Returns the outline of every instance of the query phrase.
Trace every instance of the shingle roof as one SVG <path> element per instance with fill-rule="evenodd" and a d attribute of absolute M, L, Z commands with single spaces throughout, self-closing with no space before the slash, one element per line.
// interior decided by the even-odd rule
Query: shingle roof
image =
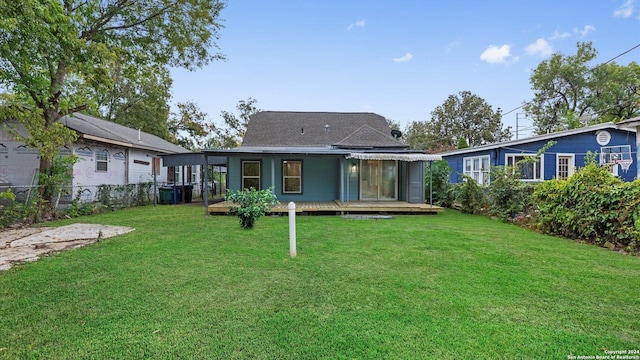
<path fill-rule="evenodd" d="M 182 153 L 189 152 L 189 150 L 169 142 L 156 136 L 112 122 L 84 114 L 80 113 L 75 113 L 71 115 L 63 117 L 60 122 L 69 128 L 76 131 L 86 138 L 91 138 L 98 141 L 114 142 L 124 146 L 135 148 L 151 150 L 164 153 Z"/>
<path fill-rule="evenodd" d="M 342 148 L 371 148 L 373 143 L 378 148 L 387 147 L 396 148 L 402 145 L 394 138 L 386 134 L 367 125 L 363 125 L 355 131 L 343 139 L 333 144 Z M 405 145 L 404 147 L 409 147 Z"/>
<path fill-rule="evenodd" d="M 401 143 L 391 136 L 391 131 L 385 118 L 373 113 L 302 112 L 290 112 L 264 111 L 251 116 L 241 147 L 329 147 L 334 146 L 344 148 L 382 147 L 389 148 L 406 148 L 407 146 Z"/>
<path fill-rule="evenodd" d="M 488 150 L 498 148 L 531 143 L 539 141 L 551 140 L 572 135 L 599 131 L 609 129 L 616 129 L 616 125 L 612 122 L 608 122 L 590 126 L 574 129 L 550 133 L 549 134 L 537 135 L 526 138 L 501 142 L 454 150 L 440 153 L 441 156 L 449 156 Z M 635 129 L 623 129 L 628 131 L 635 132 Z"/>

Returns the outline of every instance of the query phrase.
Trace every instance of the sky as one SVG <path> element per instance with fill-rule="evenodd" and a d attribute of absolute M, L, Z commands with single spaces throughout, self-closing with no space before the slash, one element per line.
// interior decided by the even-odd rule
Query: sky
<path fill-rule="evenodd" d="M 226 8 L 221 12 L 222 27 L 217 45 L 227 61 L 216 61 L 192 72 L 173 68 L 172 104 L 193 100 L 217 124 L 222 125 L 221 110 L 234 112 L 238 101 L 255 98 L 259 109 L 273 111 L 373 112 L 400 123 L 402 129 L 412 121 L 428 121 L 432 111 L 450 96 L 468 90 L 484 99 L 493 109 L 502 108 L 504 126 L 510 126 L 515 134 L 517 117 L 519 137 L 529 136 L 532 123 L 517 108 L 534 97 L 529 81 L 532 70 L 553 53 L 576 54 L 576 42 L 592 42 L 598 54 L 592 65 L 603 63 L 640 44 L 640 0 L 435 1 L 321 0 L 228 0 Z M 621 65 L 640 61 L 640 47 L 614 60 Z"/>

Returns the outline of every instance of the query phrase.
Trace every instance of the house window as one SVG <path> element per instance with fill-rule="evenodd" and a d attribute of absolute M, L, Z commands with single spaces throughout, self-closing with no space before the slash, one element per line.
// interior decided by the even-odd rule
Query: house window
<path fill-rule="evenodd" d="M 527 181 L 537 181 L 542 180 L 541 163 L 541 159 L 534 154 L 529 155 L 525 154 L 506 154 L 507 162 L 507 166 L 512 167 L 518 166 L 517 167 L 519 171 L 521 179 Z M 524 162 L 522 161 L 530 158 L 535 158 L 535 161 L 531 162 L 531 161 Z"/>
<path fill-rule="evenodd" d="M 556 159 L 556 179 L 565 180 L 572 176 L 574 171 L 575 165 L 574 154 L 557 154 Z"/>
<path fill-rule="evenodd" d="M 261 165 L 260 161 L 242 161 L 242 189 L 247 189 L 251 188 L 260 189 L 261 177 L 260 178 L 261 170 Z"/>
<path fill-rule="evenodd" d="M 295 193 L 299 194 L 302 193 L 302 161 L 284 160 L 282 164 L 283 174 L 283 193 Z"/>
<path fill-rule="evenodd" d="M 109 155 L 108 151 L 104 150 L 100 151 L 96 151 L 96 171 L 101 172 L 107 172 L 108 170 L 108 161 Z"/>
<path fill-rule="evenodd" d="M 464 165 L 464 174 L 474 179 L 479 186 L 488 185 L 490 181 L 490 160 L 489 155 L 484 155 L 486 156 L 468 157 L 463 159 Z"/>

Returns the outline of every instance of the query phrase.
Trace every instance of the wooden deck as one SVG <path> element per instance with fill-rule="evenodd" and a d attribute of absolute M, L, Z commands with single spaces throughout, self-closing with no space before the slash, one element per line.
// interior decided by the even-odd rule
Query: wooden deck
<path fill-rule="evenodd" d="M 378 202 L 372 201 L 353 201 L 342 204 L 338 200 L 326 202 L 296 202 L 296 213 L 319 214 L 328 214 L 339 215 L 353 213 L 362 214 L 381 213 L 386 214 L 390 213 L 407 214 L 435 214 L 444 210 L 443 208 L 426 204 L 415 204 L 399 201 L 382 201 Z M 209 205 L 208 210 L 210 214 L 221 214 L 229 212 L 229 207 L 232 203 L 228 201 L 224 201 L 215 204 Z M 272 214 L 288 214 L 288 203 L 282 202 L 272 208 Z"/>

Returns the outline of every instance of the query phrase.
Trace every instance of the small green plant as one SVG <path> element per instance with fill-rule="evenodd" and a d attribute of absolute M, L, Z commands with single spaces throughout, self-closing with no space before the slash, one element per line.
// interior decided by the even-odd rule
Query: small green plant
<path fill-rule="evenodd" d="M 483 188 L 477 184 L 473 178 L 463 174 L 463 182 L 455 185 L 456 200 L 461 206 L 460 210 L 464 213 L 475 214 L 482 214 L 487 204 L 487 199 Z"/>
<path fill-rule="evenodd" d="M 273 187 L 268 189 L 258 190 L 252 187 L 251 188 L 238 191 L 229 190 L 225 198 L 227 201 L 231 201 L 235 204 L 230 207 L 231 212 L 238 216 L 242 228 L 248 229 L 253 228 L 255 221 L 267 213 L 271 213 L 271 208 L 277 203 L 277 199 L 273 191 Z"/>

